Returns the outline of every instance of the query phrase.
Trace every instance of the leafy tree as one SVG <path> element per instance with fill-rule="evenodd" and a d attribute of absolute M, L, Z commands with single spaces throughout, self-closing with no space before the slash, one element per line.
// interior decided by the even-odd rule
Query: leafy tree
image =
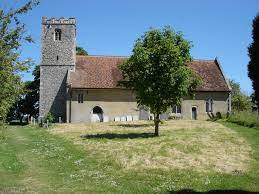
<path fill-rule="evenodd" d="M 20 96 L 16 102 L 10 110 L 8 114 L 8 116 L 11 120 L 14 116 L 15 117 L 21 120 L 19 121 L 22 122 L 23 116 L 27 114 L 29 114 L 31 116 L 36 117 L 38 116 L 39 108 L 39 97 L 40 77 L 40 67 L 38 64 L 35 68 L 32 73 L 34 77 L 34 80 L 32 81 L 26 81 L 24 84 L 24 88 L 23 92 Z"/>
<path fill-rule="evenodd" d="M 249 77 L 252 81 L 252 85 L 255 92 L 254 98 L 258 106 L 259 100 L 259 12 L 255 18 L 254 18 L 253 22 L 253 26 L 252 37 L 253 41 L 248 48 L 248 52 L 250 59 L 248 66 L 248 75 Z"/>
<path fill-rule="evenodd" d="M 26 13 L 39 3 L 39 1 L 31 0 L 24 5 L 16 9 L 12 8 L 7 10 L 3 8 L 0 8 L 0 118 L 5 120 L 8 112 L 10 108 L 21 93 L 23 89 L 23 85 L 21 81 L 20 73 L 27 70 L 30 64 L 30 60 L 20 60 L 20 53 L 19 49 L 23 41 L 32 42 L 32 38 L 25 33 L 25 24 L 19 20 L 19 16 Z"/>
<path fill-rule="evenodd" d="M 240 84 L 237 82 L 233 80 L 230 80 L 230 84 L 232 89 L 232 100 L 231 105 L 232 103 L 232 109 L 235 111 L 246 111 L 251 110 L 252 105 L 251 98 L 242 92 L 240 88 Z"/>
<path fill-rule="evenodd" d="M 136 99 L 139 106 L 145 106 L 149 108 L 150 112 L 154 114 L 155 134 L 157 137 L 159 133 L 160 114 L 166 112 L 169 107 L 180 103 L 183 96 L 191 95 L 196 86 L 200 83 L 200 79 L 190 69 L 187 64 L 191 61 L 190 50 L 191 46 L 190 42 L 186 41 L 181 33 L 173 31 L 170 27 L 166 27 L 161 30 L 156 29 L 152 29 L 144 34 L 141 38 L 137 39 L 133 49 L 133 53 L 127 61 L 120 66 L 123 76 L 123 80 L 119 83 L 120 85 L 133 90 L 136 96 Z"/>
<path fill-rule="evenodd" d="M 76 49 L 76 55 L 80 55 L 87 56 L 88 54 L 89 53 L 85 50 L 84 49 L 84 48 L 77 46 Z"/>

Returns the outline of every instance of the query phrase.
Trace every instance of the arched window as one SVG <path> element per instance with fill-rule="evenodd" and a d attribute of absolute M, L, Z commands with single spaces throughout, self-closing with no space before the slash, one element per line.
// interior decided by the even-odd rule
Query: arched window
<path fill-rule="evenodd" d="M 213 112 L 213 100 L 214 99 L 210 98 L 206 100 L 206 112 Z"/>
<path fill-rule="evenodd" d="M 61 40 L 61 29 L 55 29 L 54 40 Z"/>
<path fill-rule="evenodd" d="M 178 105 L 174 105 L 172 108 L 172 113 L 176 113 L 180 114 L 181 112 L 181 106 L 180 105 L 176 106 Z"/>

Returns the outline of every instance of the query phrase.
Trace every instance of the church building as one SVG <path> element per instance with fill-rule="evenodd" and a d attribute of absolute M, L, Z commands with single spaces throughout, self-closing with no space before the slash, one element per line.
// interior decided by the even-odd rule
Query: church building
<path fill-rule="evenodd" d="M 76 56 L 76 20 L 73 18 L 64 19 L 66 18 L 50 18 L 42 17 L 42 43 L 40 73 L 40 105 L 39 112 L 41 119 L 49 113 L 53 114 L 56 120 L 62 122 L 97 122 L 142 120 L 152 119 L 152 114 L 146 109 L 137 106 L 136 100 L 133 92 L 127 88 L 118 87 L 117 83 L 122 79 L 122 75 L 117 66 L 127 59 L 127 57 L 117 56 Z M 180 106 L 174 106 L 165 113 L 161 115 L 161 119 L 166 119 L 170 117 L 182 119 L 196 119 L 205 120 L 219 113 L 224 114 L 231 112 L 231 88 L 224 74 L 219 62 L 217 58 L 210 60 L 193 60 L 189 65 L 202 79 L 202 85 L 196 89 L 194 98 L 184 96 Z"/>

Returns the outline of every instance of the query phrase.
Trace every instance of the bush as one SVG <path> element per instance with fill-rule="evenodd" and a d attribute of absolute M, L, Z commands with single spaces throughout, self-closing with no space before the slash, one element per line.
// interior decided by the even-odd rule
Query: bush
<path fill-rule="evenodd" d="M 227 119 L 227 121 L 238 124 L 244 126 L 252 128 L 252 127 L 257 128 L 259 129 L 259 119 L 258 115 L 254 114 L 254 113 L 242 111 L 243 112 L 237 112 L 230 115 Z"/>
<path fill-rule="evenodd" d="M 53 123 L 55 119 L 52 113 L 49 112 L 43 119 L 43 122 L 46 123 L 48 119 L 48 121 L 49 123 Z"/>
<path fill-rule="evenodd" d="M 0 141 L 7 139 L 6 138 L 6 125 L 3 120 L 0 120 Z"/>

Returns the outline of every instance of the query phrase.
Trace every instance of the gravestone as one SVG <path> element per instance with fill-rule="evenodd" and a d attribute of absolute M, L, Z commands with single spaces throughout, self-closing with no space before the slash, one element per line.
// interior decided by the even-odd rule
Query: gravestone
<path fill-rule="evenodd" d="M 127 121 L 132 121 L 132 116 L 131 115 L 127 115 L 126 118 Z"/>
<path fill-rule="evenodd" d="M 126 120 L 126 116 L 123 116 L 119 119 L 123 122 L 127 121 Z"/>
<path fill-rule="evenodd" d="M 109 117 L 107 116 L 103 116 L 103 122 L 109 122 Z"/>
<path fill-rule="evenodd" d="M 118 116 L 114 118 L 115 123 L 116 122 L 120 121 L 120 116 L 119 118 Z"/>

